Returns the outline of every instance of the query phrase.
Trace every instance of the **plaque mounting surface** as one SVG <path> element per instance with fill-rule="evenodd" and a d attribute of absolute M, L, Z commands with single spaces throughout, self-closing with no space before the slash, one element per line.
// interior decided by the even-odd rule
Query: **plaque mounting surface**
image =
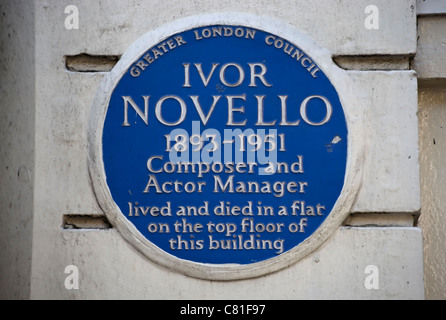
<path fill-rule="evenodd" d="M 153 261 L 191 276 L 208 279 L 227 280 L 254 277 L 281 269 L 302 258 L 323 243 L 348 215 L 359 186 L 359 155 L 358 138 L 352 138 L 348 117 L 334 84 L 344 76 L 333 64 L 329 55 L 293 28 L 275 20 L 247 15 L 232 14 L 200 16 L 184 19 L 150 32 L 134 43 L 102 83 L 94 103 L 89 132 L 90 146 L 90 171 L 97 198 L 110 221 L 131 244 Z"/>

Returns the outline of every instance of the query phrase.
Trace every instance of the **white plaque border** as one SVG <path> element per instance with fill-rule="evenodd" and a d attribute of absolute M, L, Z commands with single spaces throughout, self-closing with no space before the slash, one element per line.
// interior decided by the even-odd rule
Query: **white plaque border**
<path fill-rule="evenodd" d="M 347 72 L 341 69 L 333 62 L 330 52 L 314 43 L 309 37 L 295 27 L 283 21 L 264 16 L 240 13 L 217 13 L 215 14 L 197 15 L 177 20 L 147 33 L 138 39 L 128 48 L 114 68 L 106 74 L 97 91 L 92 107 L 88 131 L 88 158 L 90 175 L 97 201 L 110 222 L 128 242 L 149 259 L 167 268 L 195 278 L 214 280 L 235 280 L 257 277 L 281 270 L 301 260 L 322 245 L 340 226 L 350 213 L 355 201 L 362 182 L 362 168 L 364 161 L 364 136 L 361 123 L 355 120 L 354 89 L 348 87 L 349 81 Z M 330 214 L 316 231 L 299 245 L 276 257 L 250 264 L 215 264 L 199 263 L 178 258 L 164 251 L 145 238 L 125 216 L 113 200 L 107 184 L 102 155 L 102 136 L 104 123 L 111 94 L 126 70 L 150 48 L 175 34 L 192 29 L 209 25 L 225 25 L 249 27 L 265 31 L 297 45 L 315 61 L 336 89 L 344 111 L 348 132 L 348 151 L 344 186 Z"/>

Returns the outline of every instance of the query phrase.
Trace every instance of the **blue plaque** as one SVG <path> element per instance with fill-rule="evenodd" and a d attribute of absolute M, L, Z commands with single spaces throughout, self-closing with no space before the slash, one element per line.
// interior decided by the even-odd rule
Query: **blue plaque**
<path fill-rule="evenodd" d="M 330 215 L 344 187 L 348 154 L 348 133 L 345 115 L 338 93 L 324 72 L 323 67 L 295 43 L 275 34 L 256 28 L 239 25 L 217 24 L 191 28 L 162 37 L 157 43 L 147 48 L 123 68 L 109 94 L 104 113 L 99 147 L 106 188 L 118 212 L 118 216 L 141 240 L 168 257 L 194 264 L 230 266 L 250 265 L 279 257 L 299 246 L 315 233 Z"/>

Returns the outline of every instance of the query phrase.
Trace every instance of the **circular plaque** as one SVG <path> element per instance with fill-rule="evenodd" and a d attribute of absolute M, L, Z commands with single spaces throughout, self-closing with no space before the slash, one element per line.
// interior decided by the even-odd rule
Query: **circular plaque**
<path fill-rule="evenodd" d="M 350 211 L 358 186 L 357 179 L 352 178 L 351 168 L 358 172 L 357 165 L 352 164 L 352 144 L 348 119 L 335 85 L 337 70 L 324 52 L 292 28 L 271 20 L 239 15 L 191 17 L 148 33 L 130 47 L 110 74 L 106 75 L 95 101 L 90 129 L 90 168 L 94 187 L 100 204 L 110 221 L 131 244 L 153 261 L 186 274 L 201 278 L 226 280 L 253 277 L 280 269 L 300 259 L 316 248 L 332 234 Z"/>

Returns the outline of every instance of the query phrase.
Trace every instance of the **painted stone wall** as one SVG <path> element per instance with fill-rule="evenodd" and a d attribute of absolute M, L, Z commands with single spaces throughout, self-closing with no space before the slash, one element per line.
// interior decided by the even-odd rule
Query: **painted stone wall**
<path fill-rule="evenodd" d="M 423 231 L 424 253 L 425 286 L 427 299 L 446 299 L 445 269 L 444 264 L 446 260 L 445 250 L 446 222 L 444 211 L 446 183 L 445 179 L 445 133 L 444 129 L 446 100 L 446 38 L 444 32 L 446 25 L 446 7 L 444 1 L 419 1 L 418 32 L 419 36 L 417 54 L 414 59 L 414 68 L 417 72 L 419 84 L 419 115 L 420 149 L 421 201 L 421 212 L 419 224 Z"/>
<path fill-rule="evenodd" d="M 33 4 L 28 1 L 10 1 L 0 3 L 0 68 L 1 72 L 0 81 L 0 210 L 0 288 L 0 298 L 26 299 L 30 297 L 33 228 L 35 147 L 34 143 L 35 133 L 35 97 L 34 16 L 35 12 Z"/>
<path fill-rule="evenodd" d="M 9 262 L 16 255 L 27 261 L 2 268 L 2 280 L 9 288 L 15 281 L 6 280 L 20 264 L 19 273 L 30 280 L 18 285 L 24 293 L 1 292 L 3 296 L 43 299 L 133 298 L 140 299 L 225 299 L 263 298 L 268 299 L 424 299 L 422 234 L 416 223 L 420 208 L 420 180 L 418 155 L 417 76 L 409 64 L 417 49 L 416 0 L 374 1 L 372 8 L 369 1 L 288 1 L 286 7 L 280 1 L 112 1 L 62 1 L 38 0 L 32 6 L 27 2 L 16 2 L 0 7 L 11 20 L 26 11 L 34 20 L 33 41 L 27 43 L 35 73 L 31 78 L 35 92 L 25 98 L 33 117 L 16 115 L 13 122 L 23 124 L 26 119 L 30 124 L 4 132 L 5 140 L 20 146 L 30 144 L 26 161 L 30 163 L 18 167 L 19 149 L 2 148 L 2 168 L 14 189 L 2 188 L 2 208 L 7 208 L 15 189 L 22 190 L 20 178 L 30 172 L 26 202 L 14 201 L 27 206 L 14 210 L 10 208 L 2 219 L 2 231 L 11 229 L 15 212 L 22 221 L 32 217 L 32 222 L 25 227 L 18 227 L 19 234 L 28 234 L 16 249 L 2 249 Z M 328 52 L 342 75 L 341 93 L 350 103 L 349 112 L 362 148 L 360 185 L 349 217 L 320 247 L 301 260 L 280 271 L 248 280 L 215 282 L 189 277 L 155 264 L 136 251 L 106 219 L 95 195 L 88 167 L 88 128 L 95 95 L 101 81 L 131 44 L 146 33 L 183 18 L 204 14 L 231 13 L 269 17 L 296 28 Z M 12 97 L 2 102 L 2 116 L 11 112 L 3 106 L 9 104 L 16 109 L 25 103 Z M 19 60 L 11 64 L 24 76 L 28 70 Z M 2 90 L 10 86 L 19 93 L 21 86 L 2 79 Z M 14 51 L 7 51 L 3 60 L 14 57 Z M 13 46 L 20 52 L 25 44 L 18 43 Z M 2 118 L 3 129 L 7 124 L 7 118 Z M 32 28 L 19 31 L 27 35 Z M 2 41 L 9 36 L 3 31 Z M 5 243 L 13 243 L 10 236 Z"/>

